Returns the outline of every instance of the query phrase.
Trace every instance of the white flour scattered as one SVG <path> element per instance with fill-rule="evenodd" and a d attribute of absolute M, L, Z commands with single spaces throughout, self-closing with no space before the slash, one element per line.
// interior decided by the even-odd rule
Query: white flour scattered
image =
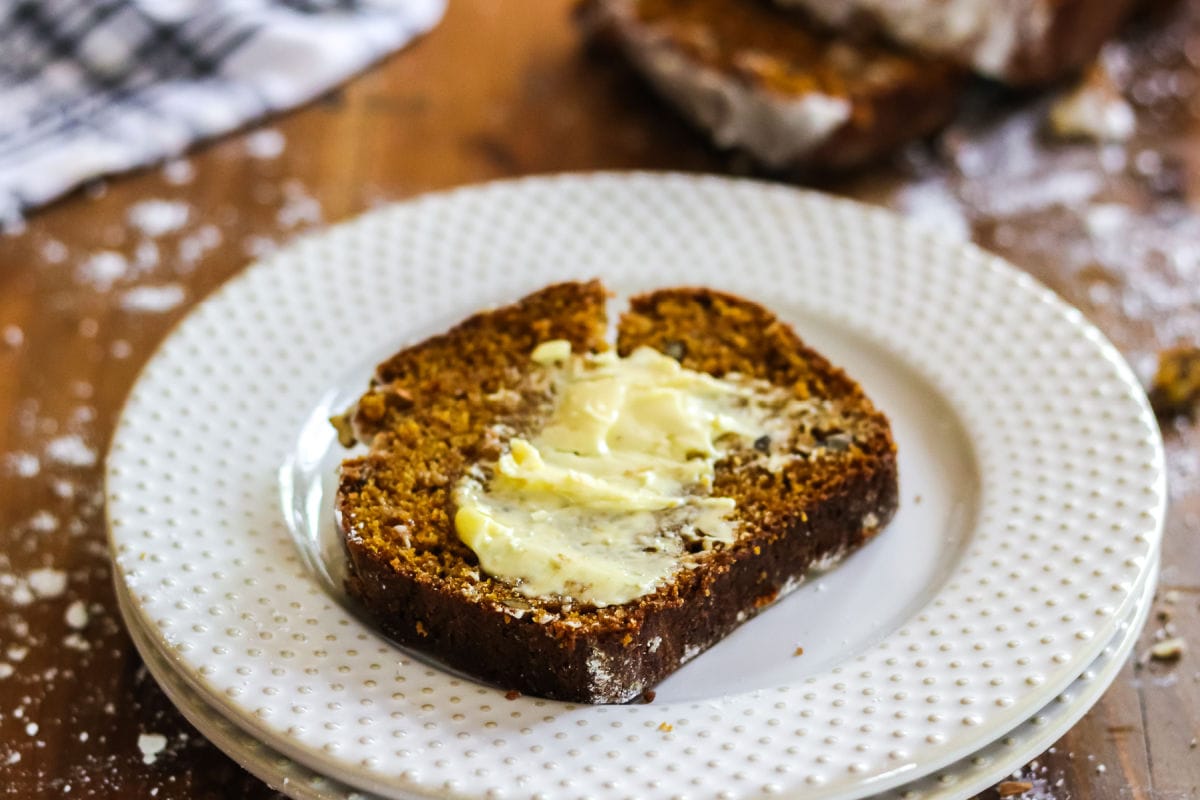
<path fill-rule="evenodd" d="M 0 591 L 12 606 L 19 607 L 27 606 L 33 602 L 35 598 L 26 581 L 11 574 L 0 573 Z"/>
<path fill-rule="evenodd" d="M 277 213 L 277 221 L 282 228 L 294 228 L 302 224 L 316 224 L 322 221 L 322 209 L 320 203 L 308 193 L 303 184 L 296 180 L 289 180 L 283 184 L 284 201 Z"/>
<path fill-rule="evenodd" d="M 77 277 L 80 281 L 91 285 L 101 291 L 107 291 L 119 280 L 128 274 L 130 265 L 128 261 L 120 252 L 105 250 L 96 253 L 91 256 L 80 265 L 77 271 Z"/>
<path fill-rule="evenodd" d="M 159 754 L 166 747 L 167 741 L 166 737 L 160 734 L 141 734 L 138 738 L 138 747 L 142 754 L 144 763 L 149 765 L 155 763 Z"/>
<path fill-rule="evenodd" d="M 30 736 L 34 736 L 38 733 L 39 727 L 38 723 L 34 722 L 30 722 L 26 724 L 25 729 L 26 734 Z"/>
<path fill-rule="evenodd" d="M 971 226 L 958 199 L 943 180 L 931 179 L 905 187 L 895 199 L 898 209 L 913 223 L 927 230 L 958 241 L 968 241 L 971 236 Z"/>
<path fill-rule="evenodd" d="M 128 222 L 146 236 L 154 238 L 177 231 L 187 224 L 190 214 L 190 207 L 186 202 L 152 199 L 137 203 L 130 208 L 127 215 Z"/>
<path fill-rule="evenodd" d="M 219 245 L 223 239 L 220 229 L 211 224 L 206 224 L 194 233 L 181 239 L 178 251 L 179 266 L 185 272 L 190 270 L 206 253 Z"/>
<path fill-rule="evenodd" d="M 142 286 L 127 290 L 121 294 L 120 306 L 123 310 L 133 312 L 158 313 L 169 311 L 182 303 L 187 295 L 185 289 L 181 284 L 174 283 L 157 286 Z"/>
<path fill-rule="evenodd" d="M 94 466 L 97 461 L 97 456 L 94 450 L 88 447 L 79 435 L 66 435 L 51 440 L 47 445 L 45 451 L 46 456 L 57 463 L 81 468 Z"/>
<path fill-rule="evenodd" d="M 132 346 L 127 340 L 121 339 L 113 341 L 110 347 L 110 353 L 113 358 L 118 360 L 128 358 L 132 353 Z"/>
<path fill-rule="evenodd" d="M 195 174 L 194 168 L 190 161 L 183 159 L 175 159 L 164 164 L 162 171 L 165 181 L 172 185 L 183 185 L 191 183 Z"/>
<path fill-rule="evenodd" d="M 21 761 L 21 756 L 20 752 L 13 751 L 8 754 L 5 761 L 6 765 L 12 765 L 17 763 Z"/>
<path fill-rule="evenodd" d="M 40 471 L 40 459 L 34 454 L 23 452 L 15 452 L 9 454 L 6 458 L 7 468 L 10 473 L 18 477 L 27 478 L 36 476 Z"/>
<path fill-rule="evenodd" d="M 64 614 L 65 621 L 69 627 L 75 630 L 81 630 L 85 628 L 89 621 L 89 614 L 85 602 L 81 600 L 76 600 L 69 605 Z"/>
<path fill-rule="evenodd" d="M 50 512 L 46 510 L 41 510 L 31 517 L 28 524 L 29 529 L 35 532 L 42 533 L 47 533 L 52 532 L 59 527 L 59 520 Z"/>
<path fill-rule="evenodd" d="M 260 159 L 275 159 L 284 151 L 286 140 L 282 133 L 272 127 L 251 133 L 245 140 L 246 151 L 252 157 Z"/>
<path fill-rule="evenodd" d="M 62 242 L 55 239 L 49 239 L 40 245 L 40 256 L 46 263 L 57 264 L 64 262 L 68 255 L 68 247 Z"/>
<path fill-rule="evenodd" d="M 156 243 L 148 238 L 138 243 L 134 253 L 134 266 L 138 272 L 145 272 L 151 270 L 159 264 L 160 260 L 160 252 Z"/>
<path fill-rule="evenodd" d="M 30 588 L 38 598 L 43 599 L 58 597 L 64 592 L 67 584 L 67 577 L 65 572 L 50 568 L 41 568 L 29 572 L 26 579 Z"/>
<path fill-rule="evenodd" d="M 247 255 L 257 259 L 260 259 L 278 250 L 278 244 L 273 240 L 265 236 L 257 235 L 252 235 L 243 240 L 243 252 Z"/>
<path fill-rule="evenodd" d="M 0 341 L 9 348 L 15 349 L 21 346 L 24 341 L 24 335 L 21 328 L 13 324 L 5 325 L 0 335 Z"/>
<path fill-rule="evenodd" d="M 0 208 L 0 234 L 7 236 L 17 237 L 25 233 L 27 226 L 25 219 L 17 209 L 7 208 Z"/>
<path fill-rule="evenodd" d="M 15 671 L 13 666 L 6 662 L 0 662 L 0 679 L 4 679 L 10 677 Z"/>
<path fill-rule="evenodd" d="M 91 644 L 77 632 L 72 632 L 65 636 L 62 643 L 65 647 L 82 652 L 85 652 L 91 649 Z"/>

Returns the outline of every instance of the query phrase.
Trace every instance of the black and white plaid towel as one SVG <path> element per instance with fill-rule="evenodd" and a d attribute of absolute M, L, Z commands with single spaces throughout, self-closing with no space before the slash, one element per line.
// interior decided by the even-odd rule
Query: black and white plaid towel
<path fill-rule="evenodd" d="M 0 221 L 17 219 L 23 210 L 46 202 L 92 177 L 145 165 L 180 153 L 196 141 L 225 133 L 257 118 L 303 103 L 437 24 L 446 0 L 0 0 Z"/>

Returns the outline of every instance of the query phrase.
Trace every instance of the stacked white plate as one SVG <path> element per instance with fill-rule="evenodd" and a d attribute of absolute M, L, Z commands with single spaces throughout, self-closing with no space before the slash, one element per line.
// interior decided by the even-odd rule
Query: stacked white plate
<path fill-rule="evenodd" d="M 627 174 L 532 179 L 456 191 L 381 210 L 302 241 L 248 270 L 197 307 L 155 355 L 129 397 L 108 460 L 108 510 L 122 612 L 148 667 L 195 726 L 258 776 L 295 797 L 861 797 L 884 793 L 920 798 L 968 796 L 1000 779 L 1048 746 L 1094 704 L 1129 654 L 1153 596 L 1165 498 L 1162 448 L 1154 418 L 1133 375 L 1111 345 L 1076 312 L 1021 272 L 980 250 L 913 229 L 886 212 L 789 188 L 709 177 Z M 858 380 L 892 420 L 900 456 L 902 506 L 886 532 L 834 571 L 817 576 L 664 682 L 651 704 L 592 707 L 507 695 L 398 649 L 358 617 L 341 592 L 342 559 L 329 501 L 340 451 L 326 417 L 361 392 L 377 359 L 481 309 L 560 280 L 594 277 L 623 296 L 658 286 L 705 285 L 759 300 Z"/>

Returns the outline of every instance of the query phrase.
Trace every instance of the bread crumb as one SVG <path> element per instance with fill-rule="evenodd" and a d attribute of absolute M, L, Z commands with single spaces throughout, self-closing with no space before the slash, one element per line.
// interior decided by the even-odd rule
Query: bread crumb
<path fill-rule="evenodd" d="M 653 690 L 646 690 L 641 697 L 641 703 L 646 704 L 652 703 L 656 697 L 656 692 Z"/>
<path fill-rule="evenodd" d="M 668 733 L 673 731 L 673 725 L 667 722 L 663 722 L 659 724 L 657 729 L 661 732 Z"/>
<path fill-rule="evenodd" d="M 1049 112 L 1049 128 L 1057 137 L 1065 139 L 1084 139 L 1100 142 L 1121 142 L 1129 140 L 1136 130 L 1137 122 L 1133 109 L 1125 99 L 1102 61 L 1098 60 L 1084 75 L 1078 84 L 1054 103 Z"/>
<path fill-rule="evenodd" d="M 1033 786 L 1032 782 L 1020 781 L 1005 781 L 1000 783 L 997 788 L 997 792 L 1000 797 L 1010 797 L 1021 794 L 1032 790 Z"/>
<path fill-rule="evenodd" d="M 1166 349 L 1159 354 L 1157 369 L 1153 378 L 1149 394 L 1155 411 L 1164 416 L 1191 415 L 1200 401 L 1200 346 L 1182 346 Z"/>
<path fill-rule="evenodd" d="M 137 743 L 138 747 L 142 754 L 144 763 L 148 765 L 154 764 L 157 759 L 158 754 L 165 749 L 167 742 L 166 737 L 160 734 L 141 734 L 138 738 Z"/>
<path fill-rule="evenodd" d="M 800 656 L 804 654 L 804 648 L 801 646 L 797 646 L 793 652 L 793 656 Z"/>
<path fill-rule="evenodd" d="M 522 696 L 520 691 L 513 689 L 509 689 L 505 694 L 505 699 L 511 701 L 516 700 Z"/>
<path fill-rule="evenodd" d="M 1151 657 L 1160 661 L 1171 661 L 1178 660 L 1186 651 L 1186 643 L 1182 637 L 1174 637 L 1155 643 L 1151 649 Z"/>

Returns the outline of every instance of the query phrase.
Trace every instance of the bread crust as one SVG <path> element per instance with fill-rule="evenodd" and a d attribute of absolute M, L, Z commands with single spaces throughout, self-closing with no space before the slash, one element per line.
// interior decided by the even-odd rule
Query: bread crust
<path fill-rule="evenodd" d="M 477 315 L 443 336 L 404 350 L 380 366 L 380 375 L 393 387 L 396 374 L 408 376 L 411 405 L 389 410 L 374 424 L 371 454 L 342 464 L 336 503 L 349 559 L 348 591 L 391 637 L 470 675 L 522 693 L 575 702 L 606 703 L 631 701 L 795 586 L 813 565 L 829 566 L 875 536 L 892 517 L 898 501 L 895 449 L 887 422 L 848 376 L 802 344 L 792 331 L 755 303 L 705 289 L 665 290 L 636 297 L 619 324 L 618 349 L 624 353 L 646 344 L 674 354 L 687 366 L 719 374 L 734 370 L 831 401 L 830 430 L 809 432 L 823 440 L 810 458 L 794 460 L 776 476 L 736 453 L 719 462 L 714 492 L 735 498 L 741 534 L 733 545 L 698 554 L 694 565 L 651 594 L 621 606 L 589 608 L 561 599 L 527 598 L 500 581 L 479 573 L 477 562 L 453 530 L 449 488 L 482 451 L 469 449 L 456 464 L 441 458 L 435 478 L 429 452 L 443 435 L 463 445 L 435 419 L 447 401 L 416 384 L 436 379 L 423 365 L 472 338 L 507 331 L 515 341 L 513 364 L 528 362 L 527 337 L 544 323 L 532 309 L 555 309 L 567 322 L 551 322 L 547 337 L 568 329 L 595 350 L 604 327 L 599 284 L 568 284 L 548 289 L 513 306 Z M 456 402 L 473 403 L 498 391 L 490 387 L 482 394 L 468 388 Z M 526 392 L 521 375 L 511 374 L 505 391 Z"/>

